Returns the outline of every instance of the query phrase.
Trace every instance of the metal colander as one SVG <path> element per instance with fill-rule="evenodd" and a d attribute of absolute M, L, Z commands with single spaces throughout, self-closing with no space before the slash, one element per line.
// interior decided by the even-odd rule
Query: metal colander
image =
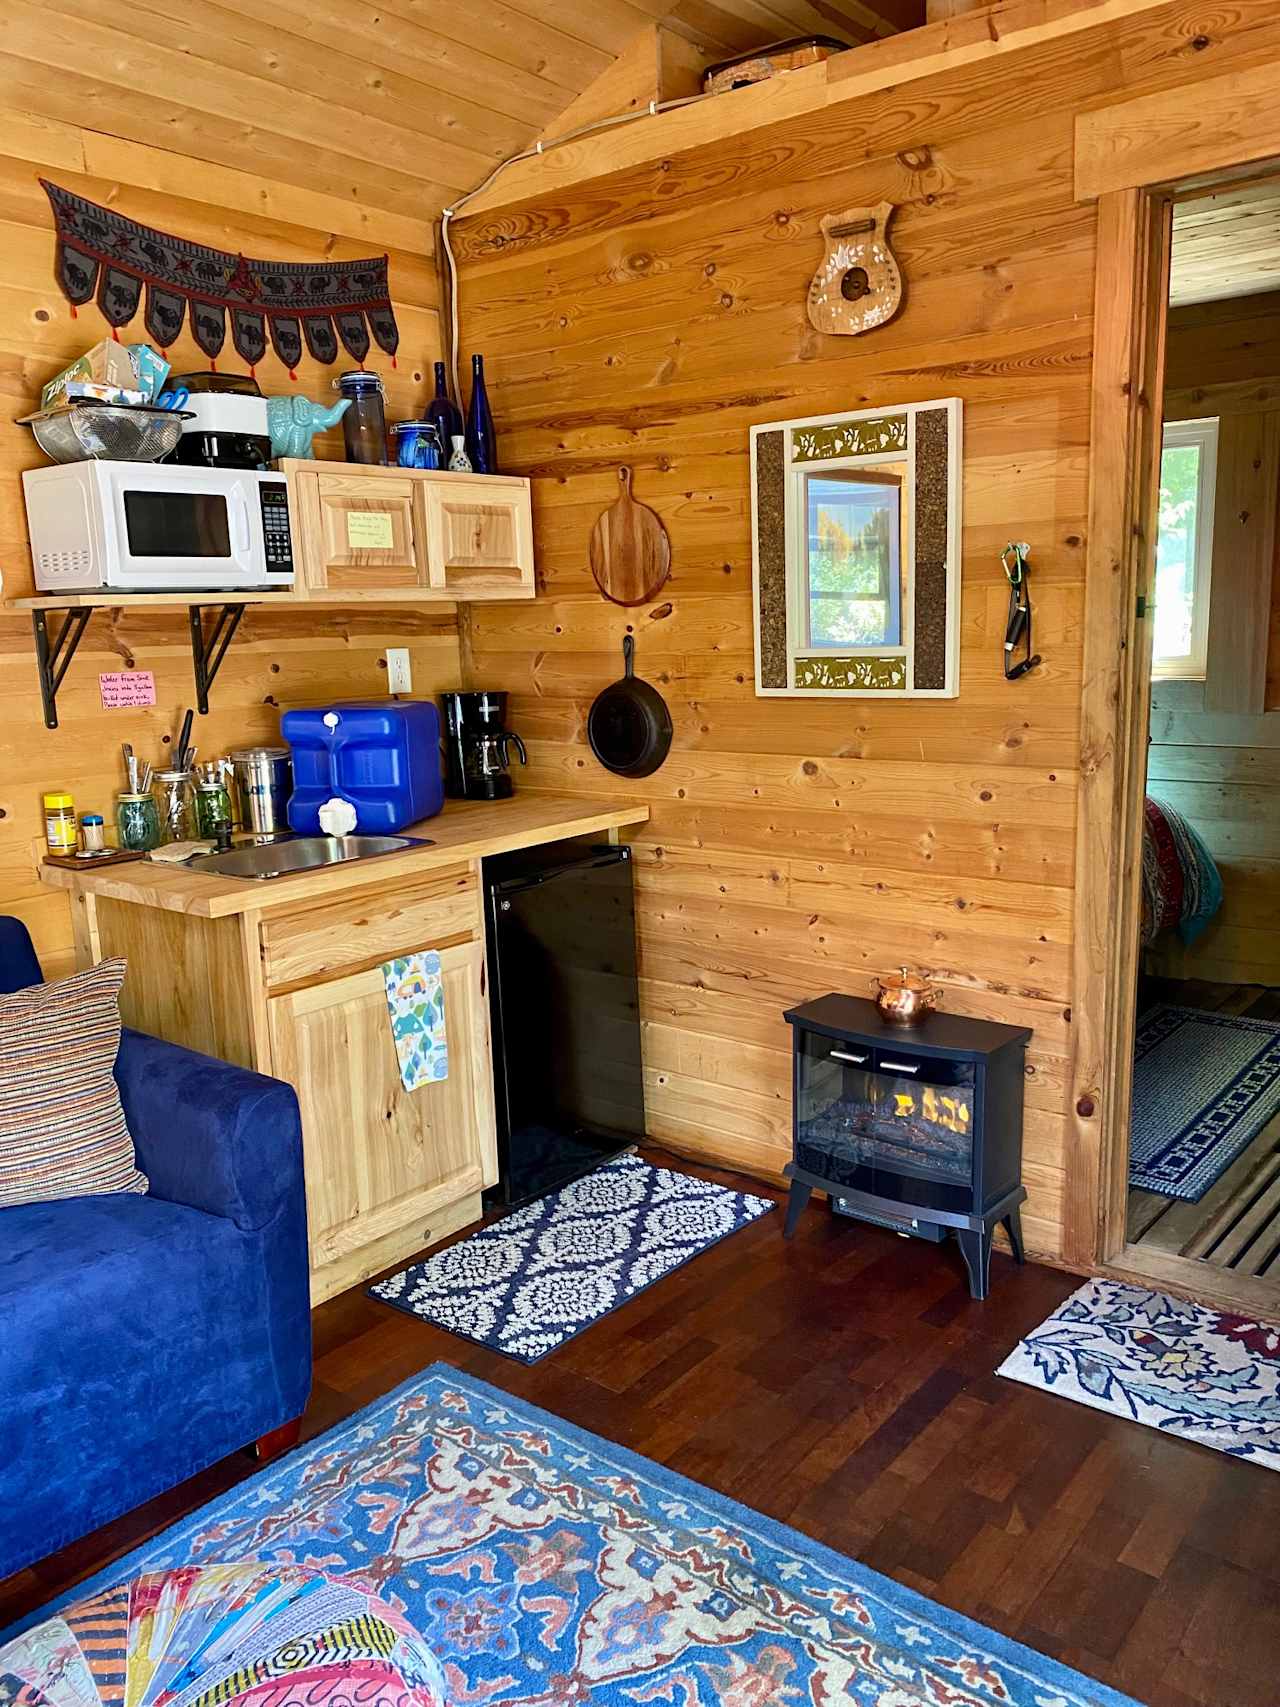
<path fill-rule="evenodd" d="M 28 415 L 17 424 L 29 425 L 41 450 L 58 464 L 85 460 L 156 461 L 173 451 L 182 433 L 183 422 L 192 418 L 191 412 L 86 400 Z"/>

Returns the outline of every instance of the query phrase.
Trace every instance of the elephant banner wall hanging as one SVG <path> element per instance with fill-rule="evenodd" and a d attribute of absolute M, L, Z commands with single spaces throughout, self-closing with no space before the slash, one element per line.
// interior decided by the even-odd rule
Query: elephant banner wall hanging
<path fill-rule="evenodd" d="M 340 346 L 359 364 L 365 360 L 372 340 L 394 360 L 400 338 L 389 295 L 387 256 L 328 263 L 275 262 L 221 251 L 147 227 L 41 179 L 52 206 L 57 232 L 56 277 L 73 310 L 93 299 L 114 332 L 134 319 L 145 289 L 145 327 L 152 342 L 165 349 L 177 339 L 189 311 L 191 335 L 212 364 L 223 349 L 229 316 L 234 349 L 251 368 L 264 356 L 269 342 L 292 375 L 305 347 L 315 361 L 328 365 L 338 359 Z"/>
<path fill-rule="evenodd" d="M 825 216 L 820 222 L 826 253 L 811 282 L 807 304 L 809 321 L 818 332 L 832 334 L 855 335 L 886 323 L 897 313 L 903 298 L 903 280 L 887 238 L 887 228 L 894 212 L 894 204 L 884 202 L 872 207 L 856 208 Z"/>

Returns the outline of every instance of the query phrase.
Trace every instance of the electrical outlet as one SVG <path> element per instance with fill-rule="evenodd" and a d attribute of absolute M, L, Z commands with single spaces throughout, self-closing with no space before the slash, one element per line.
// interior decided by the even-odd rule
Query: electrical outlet
<path fill-rule="evenodd" d="M 388 685 L 388 692 L 393 695 L 408 694 L 412 689 L 410 654 L 408 648 L 388 648 L 386 654 Z"/>

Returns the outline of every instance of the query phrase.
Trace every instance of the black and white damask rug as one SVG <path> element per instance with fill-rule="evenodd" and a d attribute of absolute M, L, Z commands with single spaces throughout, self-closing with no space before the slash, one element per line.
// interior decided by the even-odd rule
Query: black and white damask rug
<path fill-rule="evenodd" d="M 371 1297 L 530 1365 L 668 1274 L 776 1207 L 773 1201 L 652 1165 L 628 1153 L 369 1289 Z"/>

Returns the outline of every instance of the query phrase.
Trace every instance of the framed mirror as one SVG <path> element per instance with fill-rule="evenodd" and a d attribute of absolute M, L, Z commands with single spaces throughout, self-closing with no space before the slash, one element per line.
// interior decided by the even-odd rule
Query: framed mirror
<path fill-rule="evenodd" d="M 756 688 L 759 695 L 809 696 L 954 697 L 958 692 L 960 565 L 960 400 L 948 400 L 764 425 L 751 429 Z"/>

